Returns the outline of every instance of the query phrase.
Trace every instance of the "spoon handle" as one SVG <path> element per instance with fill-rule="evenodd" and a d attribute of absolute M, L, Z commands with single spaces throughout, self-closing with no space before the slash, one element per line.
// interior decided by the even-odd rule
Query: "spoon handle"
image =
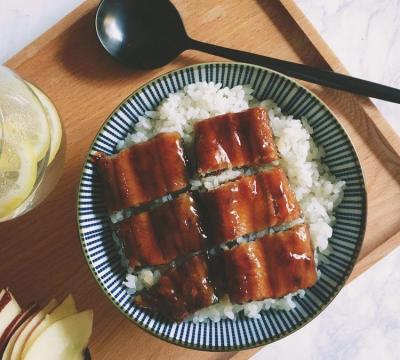
<path fill-rule="evenodd" d="M 361 95 L 384 100 L 396 103 L 400 103 L 400 90 L 398 89 L 372 82 L 333 72 L 320 69 L 306 65 L 296 63 L 260 55 L 243 51 L 227 48 L 190 39 L 189 40 L 188 48 L 227 58 L 236 61 L 248 63 L 266 67 L 275 70 L 292 77 L 332 88 L 346 91 Z"/>

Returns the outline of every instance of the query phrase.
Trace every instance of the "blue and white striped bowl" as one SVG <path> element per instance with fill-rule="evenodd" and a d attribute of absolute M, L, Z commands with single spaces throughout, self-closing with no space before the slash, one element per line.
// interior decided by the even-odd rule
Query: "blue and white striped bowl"
<path fill-rule="evenodd" d="M 126 316 L 145 330 L 160 338 L 179 345 L 196 349 L 217 351 L 238 350 L 263 345 L 281 338 L 295 331 L 318 315 L 338 293 L 353 268 L 363 240 L 366 218 L 366 196 L 362 171 L 355 151 L 346 133 L 329 109 L 316 96 L 294 81 L 280 74 L 261 67 L 236 63 L 210 63 L 191 66 L 171 72 L 153 80 L 133 93 L 114 111 L 101 128 L 92 145 L 82 173 L 78 194 L 78 228 L 84 255 L 93 274 L 107 296 Z M 138 118 L 148 110 L 152 110 L 170 93 L 178 91 L 188 84 L 199 81 L 221 82 L 225 86 L 231 87 L 242 84 L 249 84 L 255 91 L 254 96 L 259 99 L 272 99 L 281 107 L 283 112 L 299 118 L 305 116 L 314 130 L 313 138 L 318 145 L 322 145 L 326 152 L 325 162 L 336 177 L 347 182 L 343 200 L 336 212 L 337 221 L 333 228 L 333 237 L 329 240 L 334 252 L 329 257 L 329 262 L 319 265 L 322 275 L 314 287 L 307 290 L 304 298 L 294 297 L 297 307 L 290 312 L 274 310 L 262 311 L 260 319 L 251 319 L 241 316 L 235 321 L 227 319 L 216 322 L 196 324 L 189 322 L 178 324 L 165 322 L 159 317 L 134 305 L 123 284 L 126 273 L 112 237 L 112 232 L 104 202 L 102 186 L 89 158 L 89 154 L 99 150 L 112 155 L 116 150 L 116 144 L 134 130 Z"/>

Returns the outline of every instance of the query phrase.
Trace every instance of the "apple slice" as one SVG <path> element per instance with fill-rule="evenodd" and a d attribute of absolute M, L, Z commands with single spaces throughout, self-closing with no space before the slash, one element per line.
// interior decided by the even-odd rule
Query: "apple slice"
<path fill-rule="evenodd" d="M 25 343 L 22 353 L 21 357 L 24 358 L 27 352 L 37 338 L 42 333 L 51 325 L 57 321 L 74 314 L 77 313 L 75 302 L 72 295 L 68 295 L 62 303 L 55 308 L 48 314 L 47 314 L 43 320 L 32 332 Z"/>
<path fill-rule="evenodd" d="M 58 321 L 53 324 L 42 333 L 31 346 L 23 360 L 64 360 L 79 359 L 79 356 L 87 346 L 92 331 L 93 319 L 93 310 L 87 310 L 67 317 Z"/>
<path fill-rule="evenodd" d="M 22 332 L 23 330 L 28 324 L 34 316 L 36 314 L 33 314 L 16 330 L 10 339 L 5 350 L 3 354 L 2 360 L 10 360 L 11 358 L 11 354 L 13 350 L 15 344 L 18 338 Z"/>
<path fill-rule="evenodd" d="M 20 306 L 18 304 L 11 293 L 8 289 L 1 290 L 0 307 L 0 338 L 2 338 L 4 332 L 14 319 L 20 314 L 21 310 Z"/>
<path fill-rule="evenodd" d="M 0 338 L 0 352 L 1 354 L 6 347 L 10 339 L 13 335 L 26 320 L 36 311 L 38 307 L 37 304 L 32 304 L 29 308 L 21 311 L 14 319 L 4 331 L 1 337 Z"/>
<path fill-rule="evenodd" d="M 24 312 L 23 316 L 21 316 L 21 319 L 18 324 L 13 331 L 11 336 L 8 341 L 5 349 L 3 355 L 2 360 L 7 360 L 11 359 L 11 354 L 15 344 L 20 335 L 24 329 L 32 319 L 37 313 L 39 311 L 39 307 L 37 304 L 33 304 L 26 310 Z"/>
<path fill-rule="evenodd" d="M 33 331 L 40 323 L 44 319 L 46 315 L 56 307 L 58 303 L 54 298 L 47 305 L 32 318 L 22 331 L 20 335 L 16 341 L 13 348 L 10 359 L 13 360 L 20 360 L 23 348 L 26 342 L 30 335 Z"/>
<path fill-rule="evenodd" d="M 85 360 L 84 353 L 82 352 L 80 353 L 79 353 L 74 357 L 70 360 Z"/>

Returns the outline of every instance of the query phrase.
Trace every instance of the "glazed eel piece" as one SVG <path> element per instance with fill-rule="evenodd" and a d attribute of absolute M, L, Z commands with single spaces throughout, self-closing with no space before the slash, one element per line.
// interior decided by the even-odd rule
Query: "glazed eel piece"
<path fill-rule="evenodd" d="M 202 308 L 210 306 L 218 301 L 214 286 L 209 278 L 208 265 L 208 259 L 206 255 L 198 255 L 190 258 L 180 265 L 167 270 L 161 277 L 158 283 L 146 291 L 136 296 L 134 301 L 140 306 L 161 313 L 167 318 L 173 321 L 181 321 L 189 315 Z"/>
<path fill-rule="evenodd" d="M 253 108 L 237 113 L 228 113 L 204 120 L 196 123 L 194 127 L 195 138 L 194 143 L 194 150 L 197 162 L 197 174 L 204 175 L 222 170 L 247 166 L 257 166 L 270 163 L 279 157 L 273 137 L 267 112 L 262 108 Z"/>
<path fill-rule="evenodd" d="M 279 167 L 249 176 L 244 176 L 235 181 L 229 182 L 213 190 L 201 194 L 201 201 L 203 205 L 207 230 L 211 243 L 218 244 L 226 242 L 248 234 L 262 230 L 267 227 L 276 226 L 297 219 L 301 214 L 301 208 L 290 186 L 284 171 Z"/>
<path fill-rule="evenodd" d="M 110 156 L 100 152 L 94 156 L 94 161 L 104 184 L 106 200 L 109 211 L 119 210 L 125 208 L 138 206 L 170 193 L 176 192 L 184 188 L 188 185 L 188 180 L 186 170 L 186 163 L 179 133 L 161 133 L 147 141 L 134 145 L 129 148 L 123 150 L 116 155 Z"/>
<path fill-rule="evenodd" d="M 158 312 L 173 321 L 181 321 L 187 316 L 200 309 L 213 304 L 225 294 L 229 295 L 232 303 L 243 303 L 262 300 L 268 298 L 278 298 L 301 289 L 311 287 L 317 280 L 313 250 L 308 225 L 298 225 L 289 230 L 267 235 L 252 242 L 241 244 L 230 250 L 225 251 L 211 259 L 205 255 L 199 255 L 191 257 L 180 265 L 165 272 L 158 283 L 135 297 L 135 302 L 140 306 Z"/>
<path fill-rule="evenodd" d="M 175 199 L 164 204 L 150 211 L 142 212 L 127 219 L 120 223 L 116 227 L 116 232 L 124 244 L 125 251 L 131 267 L 166 264 L 178 257 L 200 250 L 205 249 L 207 239 L 200 223 L 197 207 L 191 195 L 185 193 Z"/>
<path fill-rule="evenodd" d="M 219 282 L 225 285 L 224 290 L 228 295 L 233 303 L 243 303 L 271 298 L 279 298 L 295 291 L 311 287 L 317 280 L 314 256 L 308 225 L 297 225 L 289 230 L 270 234 L 251 242 L 242 244 L 232 249 L 222 253 L 225 282 Z"/>

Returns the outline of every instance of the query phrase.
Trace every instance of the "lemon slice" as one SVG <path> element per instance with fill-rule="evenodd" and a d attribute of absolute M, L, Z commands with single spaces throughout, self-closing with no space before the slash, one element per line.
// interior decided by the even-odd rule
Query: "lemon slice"
<path fill-rule="evenodd" d="M 5 122 L 4 121 L 7 133 L 7 137 L 11 139 L 14 143 L 24 142 L 31 146 L 32 150 L 37 162 L 44 158 L 50 146 L 50 137 L 49 126 L 46 115 L 39 101 L 25 85 L 22 86 L 18 83 L 11 83 L 1 89 L 0 100 L 1 108 Z"/>
<path fill-rule="evenodd" d="M 4 138 L 0 155 L 0 218 L 8 215 L 20 205 L 30 194 L 35 184 L 37 173 L 37 162 L 30 144 L 19 141 L 17 143 Z"/>
<path fill-rule="evenodd" d="M 25 81 L 38 98 L 42 104 L 45 110 L 48 120 L 50 132 L 51 141 L 49 158 L 48 165 L 52 162 L 58 151 L 59 150 L 62 138 L 62 129 L 59 115 L 55 107 L 52 102 L 42 91 L 32 84 L 26 81 Z"/>

